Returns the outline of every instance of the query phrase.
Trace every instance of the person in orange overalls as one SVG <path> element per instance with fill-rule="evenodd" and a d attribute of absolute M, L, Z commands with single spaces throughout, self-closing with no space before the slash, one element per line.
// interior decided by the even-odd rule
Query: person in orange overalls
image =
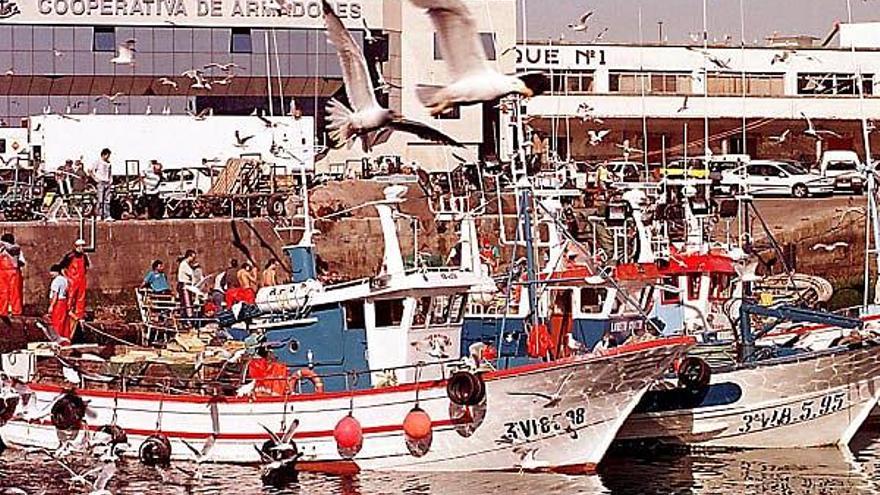
<path fill-rule="evenodd" d="M 77 239 L 74 244 L 74 249 L 66 255 L 65 255 L 60 264 L 60 268 L 65 270 L 66 276 L 69 281 L 69 288 L 67 302 L 70 312 L 69 327 L 70 325 L 69 333 L 72 336 L 79 321 L 85 317 L 86 306 L 87 272 L 90 267 L 90 261 L 88 255 L 84 253 L 85 241 L 81 239 Z"/>
<path fill-rule="evenodd" d="M 288 385 L 289 373 L 287 368 L 284 364 L 279 362 L 269 350 L 264 347 L 260 347 L 257 352 L 258 356 L 249 362 L 247 371 L 248 377 L 256 382 L 254 390 L 257 395 L 273 395 L 278 396 L 288 394 Z"/>
<path fill-rule="evenodd" d="M 53 278 L 50 286 L 49 299 L 48 317 L 53 330 L 58 334 L 61 339 L 69 344 L 72 339 L 72 328 L 69 323 L 70 312 L 68 303 L 69 289 L 69 281 L 64 275 L 64 271 L 58 263 L 50 268 L 50 273 Z"/>

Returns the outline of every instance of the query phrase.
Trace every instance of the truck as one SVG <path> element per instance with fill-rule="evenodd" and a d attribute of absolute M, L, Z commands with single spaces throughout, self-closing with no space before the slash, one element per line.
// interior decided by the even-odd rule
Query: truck
<path fill-rule="evenodd" d="M 314 170 L 314 139 L 315 129 L 313 117 L 301 117 L 153 115 L 68 115 L 50 114 L 33 116 L 29 120 L 28 137 L 31 159 L 35 163 L 39 163 L 45 172 L 52 172 L 69 160 L 82 160 L 86 167 L 98 160 L 102 149 L 107 148 L 112 151 L 111 168 L 113 176 L 138 175 L 146 170 L 151 160 L 157 160 L 168 170 L 183 169 L 216 165 L 222 166 L 230 158 L 250 158 L 273 164 L 288 174 L 309 173 Z"/>
<path fill-rule="evenodd" d="M 835 190 L 849 191 L 855 194 L 861 194 L 865 186 L 864 171 L 860 158 L 854 151 L 844 150 L 830 150 L 823 153 L 817 167 L 819 175 L 825 177 L 834 179 L 835 186 Z"/>

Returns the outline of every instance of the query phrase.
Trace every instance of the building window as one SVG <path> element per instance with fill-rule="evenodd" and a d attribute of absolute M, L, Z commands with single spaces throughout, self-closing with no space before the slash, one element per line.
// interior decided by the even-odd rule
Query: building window
<path fill-rule="evenodd" d="M 483 47 L 486 58 L 490 61 L 495 61 L 497 57 L 495 46 L 495 36 L 491 33 L 479 33 L 481 43 Z M 438 61 L 443 59 L 438 38 L 436 33 L 434 33 L 433 44 L 433 56 L 434 60 Z"/>
<path fill-rule="evenodd" d="M 581 94 L 593 93 L 594 75 L 593 71 L 573 70 L 568 70 L 561 72 L 555 72 L 552 78 L 552 84 L 550 94 L 574 95 Z"/>
<path fill-rule="evenodd" d="M 116 52 L 115 29 L 111 26 L 95 26 L 93 36 L 93 51 L 98 52 Z"/>
<path fill-rule="evenodd" d="M 609 73 L 609 91 L 613 93 L 632 94 L 641 94 L 642 90 L 647 94 L 692 94 L 691 77 L 689 73 L 665 72 L 658 72 L 646 73 L 618 71 Z"/>
<path fill-rule="evenodd" d="M 742 74 L 720 73 L 711 73 L 708 78 L 707 94 L 714 96 L 737 96 L 745 94 L 753 96 L 784 96 L 784 76 L 780 74 L 769 74 L 749 73 L 745 75 L 745 81 Z M 745 91 L 743 84 L 745 82 Z"/>
<path fill-rule="evenodd" d="M 857 85 L 857 74 L 816 73 L 798 73 L 798 94 L 805 95 L 831 95 L 854 96 L 858 96 Z M 873 95 L 873 74 L 862 74 L 862 87 L 864 95 Z"/>
<path fill-rule="evenodd" d="M 252 46 L 251 29 L 247 28 L 233 28 L 231 35 L 231 44 L 230 49 L 231 53 L 252 53 Z"/>

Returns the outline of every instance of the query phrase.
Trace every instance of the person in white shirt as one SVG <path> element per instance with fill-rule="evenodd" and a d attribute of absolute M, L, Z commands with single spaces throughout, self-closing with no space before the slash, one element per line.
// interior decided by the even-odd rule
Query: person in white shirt
<path fill-rule="evenodd" d="M 101 151 L 100 159 L 93 164 L 88 171 L 89 176 L 95 181 L 97 192 L 97 212 L 101 219 L 108 221 L 114 221 L 110 214 L 110 189 L 112 184 L 111 165 L 110 161 L 111 151 L 106 148 Z"/>
<path fill-rule="evenodd" d="M 178 298 L 183 310 L 183 314 L 188 318 L 192 317 L 193 313 L 191 292 L 186 287 L 191 286 L 198 282 L 195 278 L 195 272 L 193 265 L 196 260 L 196 254 L 194 250 L 187 250 L 183 258 L 179 259 L 177 275 L 177 282 Z"/>

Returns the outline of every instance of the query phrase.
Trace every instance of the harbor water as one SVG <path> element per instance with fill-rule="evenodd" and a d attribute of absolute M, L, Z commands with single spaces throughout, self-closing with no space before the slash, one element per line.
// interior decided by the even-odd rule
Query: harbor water
<path fill-rule="evenodd" d="M 613 449 L 602 464 L 597 476 L 570 476 L 550 474 L 490 473 L 421 474 L 417 473 L 364 473 L 348 476 L 302 473 L 298 482 L 281 489 L 262 487 L 257 467 L 204 464 L 200 483 L 174 467 L 164 477 L 154 469 L 145 467 L 134 460 L 120 461 L 118 471 L 108 487 L 115 494 L 328 494 L 361 495 L 396 494 L 415 495 L 430 494 L 457 495 L 531 493 L 547 495 L 590 494 L 635 495 L 640 494 L 700 494 L 727 495 L 750 493 L 800 495 L 880 494 L 880 423 L 869 424 L 855 438 L 848 449 L 830 448 L 791 450 L 764 450 L 717 452 L 685 452 L 664 448 Z M 89 493 L 87 487 L 67 485 L 68 473 L 61 466 L 39 455 L 26 455 L 20 451 L 7 450 L 0 457 L 0 494 L 37 494 L 54 494 Z M 184 470 L 192 470 L 193 466 L 180 463 Z M 81 462 L 75 466 L 85 469 L 89 466 Z"/>

